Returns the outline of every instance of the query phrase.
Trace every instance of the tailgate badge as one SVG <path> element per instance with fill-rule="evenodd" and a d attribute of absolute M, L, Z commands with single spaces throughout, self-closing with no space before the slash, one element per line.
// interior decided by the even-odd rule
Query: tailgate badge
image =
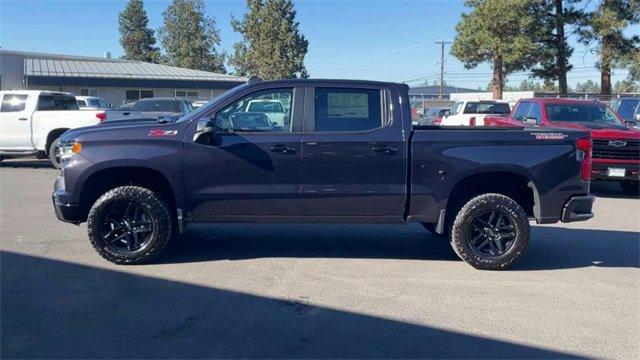
<path fill-rule="evenodd" d="M 569 135 L 567 135 L 563 133 L 532 133 L 532 134 L 536 139 L 537 140 L 560 140 L 564 139 Z"/>
<path fill-rule="evenodd" d="M 178 130 L 168 130 L 156 129 L 152 129 L 150 130 L 149 131 L 148 136 L 153 137 L 173 136 L 177 136 Z"/>

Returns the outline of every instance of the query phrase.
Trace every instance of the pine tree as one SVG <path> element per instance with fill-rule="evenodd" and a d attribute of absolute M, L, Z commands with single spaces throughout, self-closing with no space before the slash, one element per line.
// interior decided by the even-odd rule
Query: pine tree
<path fill-rule="evenodd" d="M 632 75 L 634 63 L 639 60 L 637 55 L 640 50 L 640 36 L 636 34 L 628 37 L 622 32 L 630 25 L 640 23 L 640 0 L 602 0 L 597 8 L 592 12 L 586 15 L 579 25 L 578 34 L 581 42 L 589 46 L 594 46 L 599 59 L 597 65 L 601 73 L 600 94 L 611 95 L 611 73 L 613 66 L 628 65 L 632 67 Z"/>
<path fill-rule="evenodd" d="M 156 42 L 154 35 L 154 31 L 148 28 L 148 19 L 147 14 L 144 8 L 143 0 L 130 0 L 124 10 L 119 13 L 119 21 L 120 43 L 124 51 L 124 59 L 158 63 L 160 59 L 160 53 L 158 48 L 154 46 Z"/>
<path fill-rule="evenodd" d="M 224 64 L 225 53 L 217 53 L 216 47 L 220 45 L 220 36 L 214 19 L 207 17 L 205 13 L 205 6 L 203 0 L 173 0 L 170 6 L 163 12 L 164 24 L 159 31 L 161 42 L 166 52 L 166 62 L 170 65 L 192 69 L 222 73 L 227 73 Z"/>
<path fill-rule="evenodd" d="M 575 89 L 576 93 L 597 93 L 599 89 L 600 86 L 596 83 L 590 79 L 583 83 L 577 83 Z"/>
<path fill-rule="evenodd" d="M 256 76 L 265 79 L 281 79 L 285 78 L 308 77 L 307 71 L 304 65 L 304 61 L 308 48 L 308 42 L 304 36 L 299 30 L 299 23 L 295 20 L 296 12 L 292 0 L 247 0 L 248 11 L 242 19 L 232 19 L 231 24 L 234 30 L 243 35 L 243 40 L 234 45 L 234 55 L 230 58 L 230 63 L 239 75 Z"/>
<path fill-rule="evenodd" d="M 451 52 L 468 68 L 474 68 L 482 62 L 491 62 L 493 69 L 492 86 L 493 98 L 501 100 L 504 83 L 504 76 L 512 72 L 529 68 L 534 65 L 541 50 L 539 44 L 532 40 L 532 35 L 540 25 L 539 20 L 535 17 L 531 0 L 467 0 L 465 5 L 473 9 L 469 14 L 462 14 L 462 19 L 456 26 L 457 35 L 453 43 Z"/>
<path fill-rule="evenodd" d="M 559 94 L 564 95 L 568 94 L 567 73 L 572 67 L 569 61 L 574 49 L 567 43 L 565 32 L 565 26 L 576 23 L 579 18 L 584 15 L 583 12 L 575 8 L 573 5 L 581 0 L 542 0 L 533 3 L 533 8 L 536 16 L 539 20 L 541 26 L 535 29 L 534 39 L 541 45 L 541 51 L 539 55 L 539 67 L 532 69 L 533 76 L 541 78 L 548 82 L 558 81 Z"/>

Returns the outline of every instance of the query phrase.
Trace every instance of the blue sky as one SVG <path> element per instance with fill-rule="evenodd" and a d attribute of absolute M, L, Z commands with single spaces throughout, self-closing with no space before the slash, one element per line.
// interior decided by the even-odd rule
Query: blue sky
<path fill-rule="evenodd" d="M 305 62 L 313 78 L 344 78 L 407 81 L 427 77 L 429 81 L 438 80 L 440 48 L 434 42 L 440 40 L 454 40 L 455 26 L 465 8 L 462 0 L 439 1 L 435 0 L 303 0 L 295 2 L 301 29 L 311 44 Z M 18 50 L 102 57 L 105 51 L 111 51 L 115 58 L 123 53 L 119 43 L 118 14 L 127 3 L 123 0 L 0 0 L 0 47 L 7 50 Z M 244 13 L 245 5 L 243 0 L 207 0 L 207 14 L 216 20 L 222 35 L 221 49 L 231 52 L 233 43 L 241 37 L 231 29 L 229 22 L 231 15 L 238 17 Z M 484 65 L 469 71 L 447 51 L 445 58 L 446 81 L 457 86 L 474 88 L 485 87 L 491 78 L 489 65 Z M 570 42 L 576 46 L 572 62 L 575 68 L 568 76 L 570 85 L 590 79 L 599 82 L 598 71 L 593 68 L 595 58 L 571 37 Z M 150 27 L 156 29 L 162 25 L 162 13 L 171 0 L 146 0 L 144 4 L 150 19 Z M 523 73 L 509 76 L 510 84 L 516 84 L 529 76 Z M 624 78 L 626 71 L 618 69 L 614 71 L 614 81 Z M 627 31 L 640 33 L 640 26 L 635 26 Z"/>

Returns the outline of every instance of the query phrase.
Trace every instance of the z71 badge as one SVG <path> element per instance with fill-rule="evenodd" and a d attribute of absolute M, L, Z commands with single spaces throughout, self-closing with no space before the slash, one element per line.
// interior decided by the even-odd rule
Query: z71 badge
<path fill-rule="evenodd" d="M 561 140 L 569 136 L 563 133 L 532 133 L 532 134 L 536 139 L 537 140 Z"/>
<path fill-rule="evenodd" d="M 149 130 L 148 136 L 155 137 L 172 136 L 176 136 L 178 132 L 178 130 L 166 130 L 156 129 L 153 129 Z"/>

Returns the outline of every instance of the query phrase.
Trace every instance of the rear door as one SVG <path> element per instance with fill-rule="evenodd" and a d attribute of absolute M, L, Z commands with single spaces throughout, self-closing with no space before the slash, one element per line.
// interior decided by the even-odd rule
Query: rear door
<path fill-rule="evenodd" d="M 239 215 L 250 217 L 271 217 L 300 215 L 300 148 L 304 92 L 304 86 L 257 89 L 233 99 L 209 117 L 198 121 L 201 129 L 206 122 L 216 123 L 217 131 L 212 135 L 196 132 L 193 142 L 186 140 L 183 153 L 186 190 L 189 195 L 189 217 L 196 219 L 223 219 L 226 215 L 238 219 Z M 248 102 L 256 99 L 277 99 L 284 104 L 286 115 L 283 125 L 275 125 L 264 112 L 246 111 Z"/>
<path fill-rule="evenodd" d="M 302 136 L 301 200 L 303 215 L 325 217 L 398 217 L 403 213 L 406 189 L 407 159 L 398 94 L 392 89 L 374 85 L 353 86 L 336 83 L 329 83 L 306 87 L 304 132 Z"/>
<path fill-rule="evenodd" d="M 28 106 L 28 96 L 26 93 L 12 92 L 6 92 L 2 97 L 0 105 L 0 148 L 8 150 L 28 150 L 33 149 L 31 138 L 31 107 Z"/>

